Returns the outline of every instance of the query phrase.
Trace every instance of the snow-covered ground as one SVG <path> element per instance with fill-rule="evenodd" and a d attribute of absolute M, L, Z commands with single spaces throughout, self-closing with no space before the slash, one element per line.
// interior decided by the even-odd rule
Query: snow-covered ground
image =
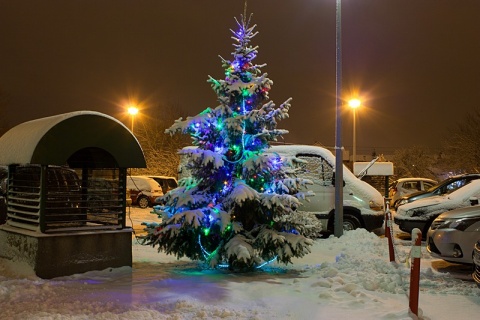
<path fill-rule="evenodd" d="M 127 267 L 97 271 L 49 280 L 40 279 L 25 265 L 0 259 L 0 314 L 3 319 L 206 319 L 411 319 L 408 310 L 409 277 L 410 267 L 404 263 L 389 263 L 387 239 L 362 230 L 346 232 L 341 238 L 316 239 L 312 253 L 288 266 L 273 264 L 259 272 L 244 274 L 231 274 L 225 271 L 202 269 L 200 265 L 187 259 L 178 260 L 174 257 L 158 253 L 155 248 L 141 245 L 136 239 L 132 238 L 133 268 Z M 480 315 L 480 288 L 466 276 L 462 280 L 444 271 L 449 269 L 441 260 L 434 259 L 422 248 L 419 308 L 420 319 L 478 319 Z M 147 209 L 132 208 L 130 214 L 137 236 L 141 231 L 141 221 L 151 221 L 156 217 Z M 410 247 L 410 241 L 397 240 L 396 250 L 400 259 L 405 259 Z"/>

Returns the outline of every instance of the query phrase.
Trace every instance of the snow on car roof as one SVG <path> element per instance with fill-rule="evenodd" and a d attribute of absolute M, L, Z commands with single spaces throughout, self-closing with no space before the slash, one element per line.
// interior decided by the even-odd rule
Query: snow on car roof
<path fill-rule="evenodd" d="M 476 180 L 473 180 L 464 186 L 457 189 L 449 194 L 442 195 L 424 198 L 404 205 L 400 206 L 397 213 L 404 211 L 405 212 L 410 209 L 421 207 L 430 206 L 436 205 L 445 210 L 445 211 L 454 208 L 462 206 L 462 204 L 466 203 L 471 197 L 480 195 L 480 179 Z"/>
<path fill-rule="evenodd" d="M 432 181 L 436 182 L 435 180 L 427 178 L 411 177 L 407 178 L 400 178 L 396 180 L 397 182 L 414 181 Z"/>
<path fill-rule="evenodd" d="M 331 151 L 323 147 L 306 145 L 274 145 L 266 149 L 264 153 L 278 153 L 280 156 L 295 157 L 300 154 L 307 155 L 315 155 L 323 158 L 335 168 L 335 157 Z M 344 165 L 343 168 L 343 179 L 346 183 L 346 188 L 350 188 L 355 191 L 356 195 L 363 198 L 372 200 L 379 204 L 383 203 L 383 198 L 379 191 L 369 184 L 359 179 Z M 189 150 L 196 149 L 196 146 L 187 146 L 181 150 Z"/>
<path fill-rule="evenodd" d="M 266 150 L 267 153 L 278 153 L 279 155 L 290 156 L 294 157 L 300 154 L 307 155 L 314 155 L 322 157 L 326 160 L 335 168 L 335 157 L 331 151 L 323 147 L 304 145 L 275 145 Z M 357 195 L 373 200 L 379 203 L 383 203 L 383 198 L 379 191 L 369 184 L 359 179 L 343 164 L 343 179 L 346 183 L 346 186 L 353 189 Z"/>

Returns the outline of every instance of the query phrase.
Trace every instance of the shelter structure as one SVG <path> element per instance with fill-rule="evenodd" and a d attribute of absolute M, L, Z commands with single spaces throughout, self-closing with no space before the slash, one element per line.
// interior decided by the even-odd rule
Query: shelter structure
<path fill-rule="evenodd" d="M 0 138 L 0 165 L 8 166 L 8 176 L 5 180 L 7 204 L 6 222 L 0 226 L 0 257 L 28 263 L 40 278 L 50 278 L 106 268 L 132 265 L 131 239 L 132 229 L 126 226 L 126 188 L 127 168 L 145 168 L 146 164 L 142 150 L 136 138 L 121 122 L 107 115 L 91 111 L 78 111 L 35 120 L 23 123 L 11 129 Z"/>

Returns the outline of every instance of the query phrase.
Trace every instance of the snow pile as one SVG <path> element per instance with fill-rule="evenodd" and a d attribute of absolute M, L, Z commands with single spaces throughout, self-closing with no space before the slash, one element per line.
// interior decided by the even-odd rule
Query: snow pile
<path fill-rule="evenodd" d="M 224 270 L 203 269 L 203 265 L 184 259 L 178 260 L 174 257 L 165 255 L 148 246 L 143 246 L 134 238 L 132 244 L 134 261 L 133 268 L 126 267 L 97 271 L 49 280 L 39 279 L 24 265 L 0 259 L 0 307 L 3 319 L 236 319 L 392 319 L 397 320 L 412 319 L 408 312 L 408 300 L 410 267 L 404 263 L 389 263 L 387 240 L 363 229 L 347 232 L 340 238 L 317 239 L 311 248 L 312 253 L 285 267 L 274 263 L 255 273 L 232 274 Z M 446 273 L 440 273 L 431 266 L 440 260 L 433 259 L 422 247 L 422 259 L 419 307 L 421 319 L 432 320 L 457 318 L 476 319 L 480 313 L 480 290 L 472 280 L 458 280 Z M 139 231 L 141 222 L 154 220 L 155 216 L 148 213 L 148 209 L 134 209 L 131 214 L 135 230 Z M 396 248 L 398 255 L 397 261 L 405 259 L 410 249 L 411 241 L 398 241 Z"/>

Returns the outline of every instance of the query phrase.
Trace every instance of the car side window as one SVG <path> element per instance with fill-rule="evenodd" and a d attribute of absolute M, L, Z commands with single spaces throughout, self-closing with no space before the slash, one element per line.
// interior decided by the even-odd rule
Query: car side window
<path fill-rule="evenodd" d="M 422 183 L 424 184 L 424 190 L 427 190 L 434 186 L 434 184 L 427 182 Z"/>
<path fill-rule="evenodd" d="M 421 190 L 417 188 L 417 182 L 404 182 L 403 187 L 404 189 L 413 190 Z"/>
<path fill-rule="evenodd" d="M 314 155 L 297 155 L 297 159 L 298 158 L 305 161 L 305 163 L 300 163 L 299 166 L 301 169 L 298 175 L 299 177 L 312 180 L 314 183 L 322 185 L 332 185 L 333 173 L 333 168 L 324 158 Z"/>

